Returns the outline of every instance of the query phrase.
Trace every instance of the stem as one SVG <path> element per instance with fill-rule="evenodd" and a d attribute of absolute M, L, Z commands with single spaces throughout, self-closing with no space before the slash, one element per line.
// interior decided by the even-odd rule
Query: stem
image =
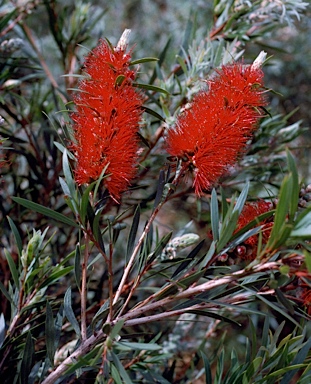
<path fill-rule="evenodd" d="M 152 224 L 163 205 L 165 204 L 169 197 L 174 191 L 173 187 L 169 187 L 165 197 L 158 205 L 153 211 L 151 216 L 148 221 L 146 226 L 135 247 L 128 263 L 125 269 L 120 283 L 114 298 L 113 304 L 115 304 L 119 298 L 121 294 L 126 281 L 135 261 L 135 259 L 143 242 L 145 237 L 149 232 Z M 171 185 L 177 186 L 180 179 L 183 175 L 185 170 L 188 168 L 189 164 L 190 163 L 186 162 L 179 167 L 176 171 L 175 177 Z M 127 299 L 120 313 L 123 311 L 130 299 L 133 292 L 132 290 L 130 295 L 128 295 Z"/>
<path fill-rule="evenodd" d="M 48 376 L 41 384 L 54 384 L 58 378 L 60 378 L 73 363 L 76 360 L 80 357 L 88 353 L 96 345 L 106 337 L 102 330 L 95 335 L 93 335 L 84 341 L 76 351 L 75 351 L 69 356 L 52 372 Z"/>
<path fill-rule="evenodd" d="M 109 312 L 108 321 L 112 319 L 113 313 L 113 262 L 112 264 L 113 247 L 112 242 L 110 242 L 109 247 L 109 261 L 108 266 L 109 292 L 109 302 L 110 300 L 109 308 Z"/>
<path fill-rule="evenodd" d="M 199 294 L 205 292 L 222 285 L 227 284 L 240 278 L 246 276 L 256 273 L 274 270 L 279 268 L 280 264 L 276 262 L 269 262 L 255 266 L 251 269 L 245 269 L 238 271 L 234 272 L 230 275 L 224 276 L 190 288 L 176 294 L 176 295 L 165 298 L 138 308 L 135 308 L 120 318 L 118 320 L 124 319 L 127 326 L 129 324 L 127 320 L 134 318 L 138 318 L 143 315 L 148 311 L 153 311 L 161 307 L 167 307 L 167 305 L 173 302 L 191 297 L 194 297 Z M 151 317 L 145 317 L 145 322 L 146 319 Z M 163 313 L 162 316 L 166 316 Z M 133 325 L 132 322 L 130 324 Z"/>
<path fill-rule="evenodd" d="M 159 211 L 165 202 L 167 200 L 165 200 L 157 206 L 153 212 L 147 223 L 147 224 L 134 249 L 130 259 L 128 263 L 125 268 L 122 278 L 114 298 L 113 304 L 115 304 L 118 300 L 121 294 L 126 281 L 133 265 L 136 257 L 143 242 L 145 237 L 148 233 L 150 229 L 151 225 L 156 217 Z"/>
<path fill-rule="evenodd" d="M 163 319 L 167 317 L 178 315 L 185 312 L 185 309 L 165 312 L 163 313 L 149 316 L 139 317 L 146 313 L 146 311 L 155 310 L 179 300 L 191 297 L 195 297 L 196 294 L 209 290 L 218 286 L 232 282 L 242 277 L 254 274 L 278 269 L 280 267 L 280 263 L 276 262 L 266 262 L 268 263 L 256 265 L 251 269 L 245 269 L 235 272 L 230 275 L 218 278 L 188 289 L 177 294 L 150 304 L 136 310 L 133 310 L 122 317 L 125 321 L 124 326 L 133 326 L 139 324 Z M 75 351 L 58 366 L 41 384 L 54 384 L 58 378 L 62 376 L 73 362 L 77 360 L 82 356 L 86 354 L 100 342 L 104 340 L 106 336 L 101 329 L 96 335 L 94 335 L 83 341 L 79 348 Z M 187 308 L 189 310 L 204 307 L 197 304 Z M 242 295 L 237 298 L 242 299 L 244 295 Z"/>
<path fill-rule="evenodd" d="M 89 253 L 89 239 L 87 231 L 85 231 L 85 247 L 83 260 L 82 267 L 82 274 L 81 279 L 82 277 L 81 290 L 81 335 L 82 341 L 86 340 L 87 338 L 86 312 L 87 300 L 87 264 Z"/>

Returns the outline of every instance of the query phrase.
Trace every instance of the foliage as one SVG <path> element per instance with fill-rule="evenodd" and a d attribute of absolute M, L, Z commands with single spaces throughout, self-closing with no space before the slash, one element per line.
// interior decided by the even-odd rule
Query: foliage
<path fill-rule="evenodd" d="M 195 168 L 194 154 L 185 153 L 193 163 L 167 156 L 165 147 L 171 129 L 175 129 L 179 120 L 205 85 L 215 80 L 215 70 L 242 59 L 241 68 L 251 68 L 265 40 L 286 25 L 291 29 L 295 20 L 303 17 L 307 4 L 301 1 L 214 1 L 213 5 L 199 2 L 190 10 L 190 1 L 180 8 L 179 2 L 154 1 L 114 2 L 107 9 L 94 2 L 33 1 L 1 3 L 0 34 L 1 134 L 1 257 L 0 371 L 5 383 L 61 383 L 65 382 L 124 383 L 140 382 L 153 383 L 309 383 L 311 377 L 310 330 L 311 300 L 310 197 L 311 187 L 300 181 L 292 146 L 304 131 L 301 120 L 292 122 L 294 111 L 284 116 L 271 106 L 259 110 L 260 123 L 236 165 L 229 167 L 211 190 L 196 196 L 184 167 L 193 172 Z M 134 25 L 139 10 L 144 10 L 151 23 L 132 30 L 136 46 L 130 53 L 128 79 L 112 76 L 114 88 L 132 86 L 143 99 L 143 118 L 135 143 L 139 140 L 139 167 L 130 189 L 116 201 L 103 189 L 109 179 L 108 162 L 98 178 L 85 185 L 76 183 L 76 151 L 73 124 L 77 91 L 85 81 L 80 71 L 82 57 L 96 45 L 104 24 L 109 28 L 116 10 L 125 12 Z M 122 33 L 122 29 L 107 37 L 106 48 L 120 45 L 111 41 Z M 169 20 L 171 37 L 158 33 Z M 274 94 L 267 80 L 265 94 Z M 183 11 L 190 17 L 184 27 Z M 112 74 L 115 70 L 112 65 L 105 63 Z M 246 213 L 250 205 L 256 214 Z"/>

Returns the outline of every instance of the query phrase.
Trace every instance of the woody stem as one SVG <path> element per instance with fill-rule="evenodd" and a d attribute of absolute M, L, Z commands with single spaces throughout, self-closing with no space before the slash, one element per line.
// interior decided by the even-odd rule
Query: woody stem
<path fill-rule="evenodd" d="M 119 298 L 121 294 L 126 281 L 135 261 L 135 259 L 144 240 L 146 236 L 149 232 L 152 224 L 163 205 L 165 204 L 169 197 L 175 190 L 170 186 L 164 198 L 153 211 L 135 247 L 128 263 L 125 268 L 121 281 L 115 295 L 114 299 L 113 304 L 115 304 Z M 181 177 L 186 169 L 187 169 L 189 165 L 188 163 L 184 163 L 176 172 L 175 177 L 171 185 L 177 186 Z M 126 300 L 120 313 L 122 312 L 128 303 L 134 291 L 131 291 Z"/>

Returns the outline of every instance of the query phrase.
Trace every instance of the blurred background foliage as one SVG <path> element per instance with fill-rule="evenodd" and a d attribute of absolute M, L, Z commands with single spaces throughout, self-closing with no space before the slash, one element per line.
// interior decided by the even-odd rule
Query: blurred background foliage
<path fill-rule="evenodd" d="M 269 8 L 269 14 L 255 12 L 261 2 L 237 1 L 235 17 L 227 19 L 232 1 L 176 0 L 144 0 L 78 1 L 19 0 L 15 1 L 0 1 L 0 114 L 4 120 L 0 128 L 0 135 L 6 139 L 2 149 L 6 162 L 1 168 L 0 203 L 0 247 L 9 248 L 14 261 L 18 256 L 18 250 L 14 248 L 9 217 L 15 222 L 22 240 L 31 237 L 33 228 L 44 231 L 49 225 L 48 233 L 51 237 L 55 230 L 48 218 L 18 205 L 12 200 L 12 196 L 22 197 L 64 214 L 69 213 L 58 178 L 62 171 L 62 156 L 54 141 L 66 145 L 70 136 L 70 119 L 64 110 L 70 109 L 71 94 L 76 87 L 84 55 L 97 44 L 99 38 L 107 38 L 114 46 L 126 27 L 132 30 L 130 45 L 134 45 L 133 58 L 150 57 L 164 57 L 160 68 L 151 63 L 143 64 L 140 69 L 140 82 L 151 83 L 157 77 L 156 85 L 176 90 L 181 67 L 176 55 L 185 60 L 185 52 L 195 52 L 202 42 L 215 41 L 215 47 L 236 46 L 235 50 L 228 49 L 227 62 L 233 57 L 243 57 L 246 63 L 252 62 L 261 50 L 267 51 L 272 57 L 264 67 L 266 85 L 278 93 L 269 92 L 271 115 L 264 119 L 247 154 L 222 184 L 228 196 L 240 188 L 247 178 L 252 181 L 249 195 L 273 198 L 277 195 L 285 165 L 285 147 L 289 147 L 296 157 L 300 175 L 305 185 L 310 183 L 311 69 L 311 11 L 310 7 L 301 15 Z M 168 204 L 156 222 L 161 233 L 182 231 L 193 218 L 195 231 L 206 236 L 209 219 L 208 199 L 197 202 L 190 189 Z M 163 96 L 160 102 L 149 98 L 148 106 L 161 115 L 166 114 L 168 123 L 174 122 L 174 113 L 199 87 L 197 80 L 209 74 L 222 60 L 219 56 L 219 62 L 198 63 L 198 67 L 185 73 L 189 87 L 173 100 Z M 160 169 L 167 160 L 160 149 L 143 164 L 141 176 L 147 175 L 142 184 L 137 179 L 136 190 L 125 202 L 130 207 L 141 201 L 142 215 L 152 205 L 156 190 L 156 181 Z M 65 224 L 58 224 L 56 234 L 50 238 L 47 248 L 54 266 L 63 260 L 68 261 L 77 241 L 77 231 Z M 89 299 L 98 304 L 103 296 L 103 286 L 108 273 L 102 265 L 91 274 Z M 226 324 L 216 329 L 210 323 L 211 349 L 219 353 L 223 339 L 230 346 L 232 342 L 231 335 L 237 331 Z M 146 122 L 142 132 L 147 142 L 160 126 L 158 120 Z M 185 364 L 180 368 L 180 378 L 191 368 L 192 352 L 188 354 L 181 348 L 179 352 Z M 6 287 L 10 277 L 10 272 L 4 258 L 0 258 L 0 277 Z M 171 333 L 175 325 L 169 323 L 166 328 L 154 323 L 152 333 Z M 63 296 L 67 287 L 57 286 L 48 293 L 56 297 Z M 1 312 L 9 313 L 9 304 L 3 296 Z M 117 215 L 119 207 L 107 206 L 107 213 Z M 238 314 L 238 322 L 250 324 L 246 317 Z M 244 10 L 250 2 L 254 5 L 253 13 Z M 125 224 L 133 213 L 132 209 L 124 219 Z M 187 345 L 198 342 L 199 337 L 195 340 L 186 340 Z M 285 332 L 296 332 L 291 324 Z M 176 329 L 177 338 L 185 331 Z M 243 334 L 238 337 L 244 342 L 247 336 Z M 118 256 L 122 259 L 122 241 Z M 38 325 L 44 321 L 38 314 Z M 198 324 L 191 323 L 192 331 Z M 202 328 L 197 333 L 201 338 Z"/>

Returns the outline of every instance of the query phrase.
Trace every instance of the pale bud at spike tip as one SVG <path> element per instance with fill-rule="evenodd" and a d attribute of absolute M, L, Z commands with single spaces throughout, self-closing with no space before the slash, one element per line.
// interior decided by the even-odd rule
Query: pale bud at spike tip
<path fill-rule="evenodd" d="M 261 51 L 260 53 L 254 61 L 252 65 L 252 66 L 254 69 L 261 68 L 265 60 L 266 60 L 267 54 L 265 51 Z"/>
<path fill-rule="evenodd" d="M 128 44 L 129 36 L 131 32 L 131 29 L 125 29 L 120 38 L 116 47 L 117 50 L 126 50 Z"/>

